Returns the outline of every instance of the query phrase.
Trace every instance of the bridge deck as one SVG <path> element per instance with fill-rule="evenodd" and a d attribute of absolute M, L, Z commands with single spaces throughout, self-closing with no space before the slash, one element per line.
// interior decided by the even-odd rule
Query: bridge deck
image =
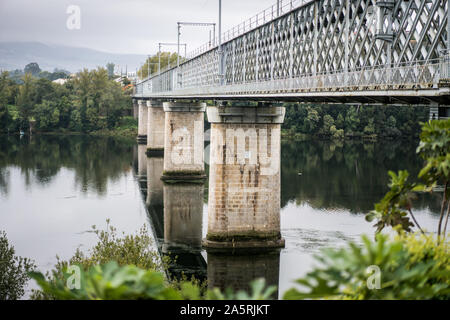
<path fill-rule="evenodd" d="M 257 17 L 252 24 L 241 32 L 227 34 L 226 41 L 223 45 L 202 49 L 178 67 L 173 66 L 136 84 L 135 98 L 147 99 L 234 99 L 321 102 L 368 103 L 434 103 L 450 104 L 450 70 L 448 1 L 434 0 L 411 0 L 388 1 L 366 0 L 317 0 L 313 1 L 291 1 L 286 11 L 269 19 Z"/>

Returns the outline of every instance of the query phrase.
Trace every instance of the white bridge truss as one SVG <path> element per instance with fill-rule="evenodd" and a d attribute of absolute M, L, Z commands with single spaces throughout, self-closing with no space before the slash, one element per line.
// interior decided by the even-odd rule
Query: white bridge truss
<path fill-rule="evenodd" d="M 137 84 L 135 98 L 196 98 L 237 99 L 241 98 L 310 101 L 346 101 L 402 103 L 435 102 L 449 104 L 450 94 L 449 77 L 450 69 L 449 38 L 449 0 L 334 0 L 294 1 L 284 0 L 277 15 L 272 8 L 259 14 L 241 27 L 224 34 L 225 42 L 222 46 L 222 59 L 217 45 L 201 48 L 178 68 L 171 67 Z M 222 60 L 224 75 L 219 75 L 219 64 Z"/>

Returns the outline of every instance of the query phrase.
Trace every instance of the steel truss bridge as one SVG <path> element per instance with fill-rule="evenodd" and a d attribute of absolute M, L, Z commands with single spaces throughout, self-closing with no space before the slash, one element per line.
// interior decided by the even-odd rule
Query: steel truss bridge
<path fill-rule="evenodd" d="M 138 99 L 163 99 L 287 101 L 333 103 L 408 104 L 450 104 L 450 45 L 449 0 L 332 0 L 296 1 L 284 0 L 279 7 L 275 5 L 227 32 L 222 35 L 223 43 L 203 46 L 191 54 L 179 67 L 171 66 L 137 83 L 134 97 Z"/>

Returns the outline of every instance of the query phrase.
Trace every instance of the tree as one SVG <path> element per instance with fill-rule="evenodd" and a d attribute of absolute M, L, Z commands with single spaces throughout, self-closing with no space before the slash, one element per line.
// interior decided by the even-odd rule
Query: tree
<path fill-rule="evenodd" d="M 423 124 L 419 147 L 417 148 L 417 152 L 425 161 L 425 165 L 420 172 L 418 176 L 424 183 L 412 182 L 409 181 L 409 173 L 405 170 L 399 171 L 397 175 L 395 172 L 389 171 L 391 178 L 389 186 L 391 188 L 381 201 L 375 205 L 375 209 L 369 213 L 365 218 L 369 221 L 376 220 L 377 233 L 388 226 L 397 227 L 397 232 L 411 232 L 414 225 L 423 233 L 424 233 L 412 211 L 412 203 L 415 192 L 433 192 L 438 184 L 443 183 L 443 193 L 440 216 L 438 226 L 438 238 L 441 234 L 445 235 L 450 212 L 450 124 L 450 120 L 434 120 Z M 442 230 L 442 224 L 444 220 L 445 210 L 446 216 L 444 228 Z"/>
<path fill-rule="evenodd" d="M 335 123 L 337 129 L 344 129 L 345 125 L 345 120 L 343 116 L 342 117 L 342 113 L 339 113 Z"/>
<path fill-rule="evenodd" d="M 333 117 L 327 114 L 323 117 L 323 122 L 322 133 L 325 135 L 331 135 L 335 132 L 331 132 L 330 130 L 333 125 L 334 127 L 334 121 Z M 336 129 L 335 127 L 334 129 Z"/>
<path fill-rule="evenodd" d="M 23 78 L 23 84 L 20 88 L 16 103 L 19 109 L 19 113 L 20 119 L 21 125 L 20 123 L 21 128 L 28 128 L 30 119 L 33 111 L 34 105 L 33 94 L 34 96 L 34 82 L 32 77 L 30 73 L 26 73 Z"/>
<path fill-rule="evenodd" d="M 152 56 L 146 59 L 144 65 L 140 68 L 138 72 L 138 76 L 142 79 L 149 77 L 148 70 L 150 70 L 150 74 L 154 74 L 154 73 L 158 72 L 159 65 L 159 61 L 161 61 L 161 71 L 169 65 L 174 66 L 177 64 L 178 57 L 177 53 L 161 52 L 160 59 L 158 54 Z M 180 62 L 184 61 L 180 56 Z"/>
<path fill-rule="evenodd" d="M 38 75 L 41 71 L 41 70 L 38 64 L 34 62 L 32 63 L 30 63 L 25 66 L 24 71 L 25 73 L 29 73 L 34 76 Z"/>
<path fill-rule="evenodd" d="M 4 232 L 0 232 L 0 300 L 17 300 L 21 298 L 25 292 L 24 288 L 29 279 L 28 272 L 33 271 L 36 267 L 32 261 L 15 255 L 14 247 L 10 245 Z"/>
<path fill-rule="evenodd" d="M 357 112 L 356 107 L 352 106 L 348 109 L 345 119 L 345 129 L 346 131 L 355 132 L 357 131 L 359 123 L 358 113 Z"/>
<path fill-rule="evenodd" d="M 375 133 L 374 120 L 371 118 L 368 123 L 367 126 L 364 127 L 364 134 L 367 135 L 373 135 Z"/>
<path fill-rule="evenodd" d="M 114 77 L 114 73 L 115 65 L 114 63 L 109 63 L 106 65 L 107 73 L 108 71 L 108 76 L 110 79 Z"/>
<path fill-rule="evenodd" d="M 86 116 L 91 90 L 90 85 L 91 87 L 91 74 L 88 69 L 84 69 L 78 73 L 75 79 L 74 84 L 75 90 L 77 94 L 77 98 L 79 103 L 79 112 L 77 116 L 79 117 L 79 125 L 81 126 L 81 130 L 86 131 L 87 128 L 85 124 L 86 122 Z"/>
<path fill-rule="evenodd" d="M 8 107 L 9 85 L 8 86 L 9 78 L 8 80 L 9 73 L 7 72 L 2 72 L 0 75 L 0 131 L 2 131 L 8 128 L 8 125 L 10 121 L 10 117 L 8 109 Z"/>
<path fill-rule="evenodd" d="M 311 107 L 307 107 L 307 115 L 305 119 L 304 120 L 304 129 L 309 133 L 314 133 L 316 129 L 320 119 L 319 115 L 317 111 Z"/>

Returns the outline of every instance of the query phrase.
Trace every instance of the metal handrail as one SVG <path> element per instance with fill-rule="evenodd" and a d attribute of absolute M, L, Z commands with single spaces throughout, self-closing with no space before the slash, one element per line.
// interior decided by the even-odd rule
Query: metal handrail
<path fill-rule="evenodd" d="M 290 77 L 246 82 L 230 84 L 219 86 L 215 83 L 201 86 L 193 85 L 189 87 L 177 88 L 173 90 L 158 91 L 153 93 L 160 93 L 169 92 L 176 95 L 192 93 L 204 94 L 207 93 L 215 93 L 219 94 L 223 93 L 232 94 L 239 92 L 264 92 L 306 90 L 317 90 L 321 89 L 328 90 L 341 89 L 350 87 L 354 90 L 374 86 L 403 86 L 408 85 L 428 88 L 438 82 L 441 77 L 441 64 L 438 59 L 433 59 L 433 63 L 420 61 L 405 63 L 399 66 L 379 68 L 381 66 L 366 68 L 362 68 L 348 72 L 339 72 L 303 75 L 296 77 Z"/>

